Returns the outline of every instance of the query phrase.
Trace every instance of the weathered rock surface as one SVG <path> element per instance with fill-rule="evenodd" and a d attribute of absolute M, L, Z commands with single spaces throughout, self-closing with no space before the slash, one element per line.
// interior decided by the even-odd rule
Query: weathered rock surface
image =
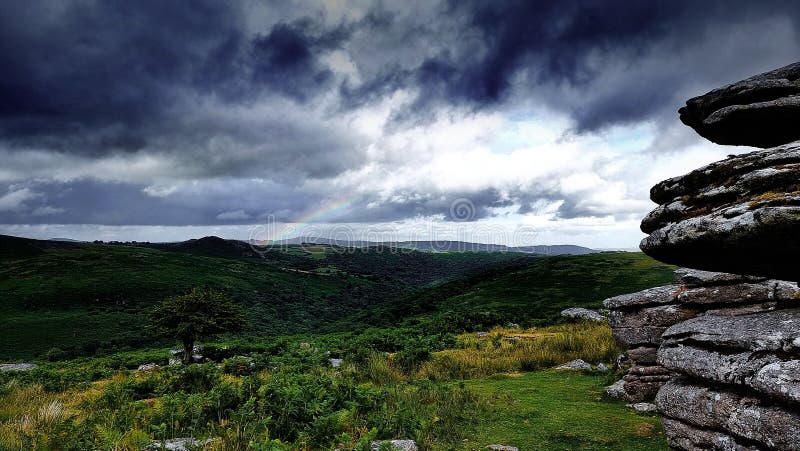
<path fill-rule="evenodd" d="M 380 449 L 382 444 L 390 444 L 392 448 L 397 451 L 418 451 L 418 446 L 414 440 L 407 440 L 392 440 L 376 441 L 371 444 L 371 449 L 374 451 Z"/>
<path fill-rule="evenodd" d="M 694 318 L 670 327 L 664 334 L 664 340 L 689 340 L 698 345 L 753 351 L 771 351 L 800 352 L 800 309 L 791 309 L 768 312 L 756 315 L 750 315 L 727 317 L 714 316 L 710 315 Z"/>
<path fill-rule="evenodd" d="M 663 424 L 668 440 L 668 444 L 675 449 L 691 451 L 759 451 L 759 447 L 747 446 L 738 443 L 736 439 L 729 435 L 715 431 L 700 429 L 683 422 L 669 418 L 663 418 Z"/>
<path fill-rule="evenodd" d="M 767 278 L 762 277 L 706 271 L 688 268 L 680 268 L 675 271 L 675 282 L 688 288 L 694 288 L 698 287 L 728 285 L 742 283 L 755 283 L 764 281 Z"/>
<path fill-rule="evenodd" d="M 657 348 L 653 347 L 639 347 L 628 350 L 628 356 L 635 362 L 642 364 L 652 364 L 656 363 L 657 355 Z"/>
<path fill-rule="evenodd" d="M 581 359 L 577 359 L 558 366 L 557 365 L 556 369 L 565 370 L 590 370 L 592 369 L 591 365 Z"/>
<path fill-rule="evenodd" d="M 606 320 L 605 317 L 596 311 L 584 308 L 575 307 L 562 310 L 560 313 L 561 316 L 567 318 L 571 320 L 586 321 L 602 322 Z"/>
<path fill-rule="evenodd" d="M 618 380 L 613 384 L 605 388 L 605 393 L 610 397 L 616 399 L 624 399 L 626 395 L 624 387 L 626 381 Z"/>
<path fill-rule="evenodd" d="M 656 405 L 652 403 L 642 402 L 637 403 L 629 404 L 627 406 L 632 409 L 639 413 L 655 413 L 659 410 Z"/>
<path fill-rule="evenodd" d="M 506 445 L 492 444 L 494 445 L 489 445 L 485 448 L 491 451 L 520 451 L 517 447 Z"/>
<path fill-rule="evenodd" d="M 0 364 L 0 372 L 7 371 L 28 371 L 36 368 L 37 366 L 36 364 L 26 363 L 15 363 L 13 364 Z"/>
<path fill-rule="evenodd" d="M 652 188 L 651 197 L 659 206 L 643 219 L 641 229 L 648 235 L 639 246 L 645 253 L 661 261 L 695 268 L 792 280 L 798 278 L 796 265 L 786 264 L 793 261 L 800 250 L 800 237 L 796 232 L 800 224 L 800 141 L 773 148 L 731 157 L 696 170 L 688 174 L 661 182 Z"/>
<path fill-rule="evenodd" d="M 653 367 L 660 366 L 677 376 L 662 384 L 656 397 L 670 446 L 681 450 L 800 450 L 800 295 L 796 261 L 800 244 L 800 105 L 800 62 L 711 91 L 688 101 L 680 111 L 681 120 L 715 143 L 762 147 L 767 149 L 730 157 L 653 186 L 650 198 L 659 205 L 642 220 L 641 229 L 648 235 L 639 246 L 646 254 L 665 262 L 697 268 L 676 270 L 677 291 L 673 300 L 637 306 L 628 298 L 611 309 L 610 322 L 620 340 L 644 335 L 647 328 L 664 327 L 671 315 L 682 310 L 688 318 L 679 319 L 663 333 Z M 653 376 L 627 372 L 623 386 L 648 383 Z"/>
<path fill-rule="evenodd" d="M 676 378 L 664 385 L 658 393 L 656 400 L 659 409 L 666 417 L 678 420 L 702 429 L 720 431 L 745 441 L 758 443 L 761 447 L 769 449 L 800 450 L 800 417 L 794 412 L 769 403 L 757 397 L 743 395 L 730 391 L 715 389 L 701 385 L 691 383 L 681 378 Z"/>
<path fill-rule="evenodd" d="M 642 306 L 651 305 L 666 304 L 674 302 L 679 287 L 672 285 L 658 287 L 652 288 L 629 294 L 625 294 L 606 299 L 603 303 L 606 308 L 611 310 L 623 308 L 634 308 Z"/>
<path fill-rule="evenodd" d="M 796 119 L 800 113 L 800 62 L 755 76 L 711 91 L 704 95 L 690 99 L 679 111 L 681 121 L 694 129 L 697 133 L 715 143 L 722 144 L 762 147 L 771 147 L 800 139 L 800 131 L 797 127 Z"/>
<path fill-rule="evenodd" d="M 159 441 L 154 441 L 152 445 L 147 449 L 155 450 L 184 451 L 196 449 L 212 442 L 214 439 L 199 440 L 191 438 L 176 438 L 172 439 L 168 439 L 163 442 Z"/>
<path fill-rule="evenodd" d="M 145 372 L 153 371 L 159 367 L 159 365 L 155 363 L 149 363 L 147 364 L 143 364 L 138 366 L 136 371 Z"/>
<path fill-rule="evenodd" d="M 629 348 L 627 355 L 633 364 L 622 378 L 621 391 L 614 391 L 614 396 L 633 403 L 651 400 L 660 386 L 678 373 L 708 378 L 718 382 L 729 383 L 747 369 L 759 368 L 774 360 L 753 359 L 748 353 L 740 357 L 751 360 L 747 364 L 726 360 L 726 356 L 707 355 L 707 360 L 697 361 L 704 350 L 683 348 L 684 343 L 671 340 L 663 346 L 667 331 L 676 324 L 692 325 L 692 318 L 722 316 L 726 317 L 746 315 L 800 306 L 800 290 L 795 283 L 757 277 L 696 270 L 683 268 L 676 271 L 675 279 L 679 284 L 654 288 L 608 299 L 604 304 L 610 308 L 608 321 L 618 342 Z M 725 321 L 711 318 L 703 321 Z"/>
<path fill-rule="evenodd" d="M 696 316 L 696 311 L 676 304 L 642 308 L 635 311 L 624 311 L 618 310 L 612 311 L 609 315 L 609 323 L 612 327 L 619 328 L 633 328 L 670 326 L 683 320 Z"/>

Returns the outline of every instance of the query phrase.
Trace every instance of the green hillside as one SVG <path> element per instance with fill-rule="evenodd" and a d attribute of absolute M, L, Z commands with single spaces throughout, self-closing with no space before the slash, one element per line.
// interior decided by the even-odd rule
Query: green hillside
<path fill-rule="evenodd" d="M 372 248 L 348 249 L 324 245 L 253 249 L 244 243 L 211 237 L 175 244 L 121 243 L 114 244 L 50 242 L 0 236 L 0 359 L 30 358 L 56 348 L 72 356 L 131 349 L 160 342 L 148 329 L 146 314 L 155 302 L 198 286 L 223 290 L 249 310 L 245 334 L 270 336 L 310 332 L 345 332 L 371 326 L 403 325 L 438 332 L 457 332 L 511 321 L 525 325 L 557 322 L 559 309 L 577 305 L 597 307 L 603 298 L 664 283 L 670 279 L 672 267 L 658 263 L 639 253 L 604 253 L 579 256 L 545 257 L 529 254 L 498 252 L 468 252 L 436 253 Z"/>
<path fill-rule="evenodd" d="M 528 254 L 488 253 L 442 255 L 408 251 L 394 253 L 371 249 L 349 250 L 325 246 L 267 249 L 258 254 L 242 243 L 210 237 L 172 245 L 71 243 L 30 240 L 0 236 L 0 358 L 23 358 L 41 354 L 54 347 L 78 354 L 95 352 L 99 348 L 114 350 L 133 348 L 156 341 L 147 329 L 146 313 L 155 302 L 198 286 L 224 290 L 249 310 L 247 333 L 272 335 L 310 331 L 438 281 L 454 278 L 490 267 L 538 259 Z"/>
<path fill-rule="evenodd" d="M 485 327 L 506 322 L 513 322 L 525 325 L 553 323 L 559 321 L 559 311 L 569 307 L 578 306 L 601 309 L 603 300 L 609 297 L 669 283 L 673 278 L 675 267 L 658 262 L 641 253 L 625 252 L 608 252 L 576 256 L 553 256 L 531 263 L 499 270 L 490 269 L 479 274 L 448 282 L 434 288 L 416 293 L 406 298 L 378 307 L 369 315 L 385 318 L 391 322 L 403 321 L 407 323 L 433 324 L 441 328 L 456 331 L 467 328 Z"/>

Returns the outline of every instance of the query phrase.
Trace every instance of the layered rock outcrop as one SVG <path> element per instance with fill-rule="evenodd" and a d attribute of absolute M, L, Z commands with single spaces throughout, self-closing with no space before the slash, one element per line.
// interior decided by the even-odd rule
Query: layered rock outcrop
<path fill-rule="evenodd" d="M 796 125 L 796 119 L 800 113 L 800 63 L 795 63 L 790 65 L 737 82 L 712 91 L 704 95 L 690 99 L 679 111 L 681 121 L 694 129 L 702 136 L 717 144 L 742 145 L 767 148 L 780 145 L 800 139 L 800 129 Z"/>
<path fill-rule="evenodd" d="M 685 270 L 678 284 L 606 301 L 614 310 L 609 320 L 621 342 L 647 348 L 648 359 L 652 361 L 652 349 L 658 346 L 654 366 L 676 376 L 659 385 L 656 400 L 671 447 L 686 450 L 800 450 L 800 297 L 796 283 L 800 278 L 797 261 L 800 240 L 800 140 L 800 62 L 713 91 L 689 101 L 680 111 L 682 121 L 710 140 L 720 144 L 749 145 L 767 149 L 731 157 L 653 186 L 650 197 L 659 206 L 642 221 L 642 230 L 649 235 L 641 243 L 642 251 L 664 262 L 711 271 L 721 271 L 734 274 L 715 274 Z"/>
<path fill-rule="evenodd" d="M 660 205 L 642 221 L 641 230 L 650 235 L 642 241 L 640 248 L 646 253 L 661 261 L 702 269 L 742 274 L 752 274 L 789 280 L 799 279 L 798 265 L 794 263 L 800 251 L 800 241 L 797 236 L 800 225 L 800 141 L 769 149 L 731 157 L 696 170 L 688 174 L 661 182 L 651 189 L 651 199 Z"/>
<path fill-rule="evenodd" d="M 627 354 L 632 364 L 623 378 L 621 398 L 629 402 L 638 402 L 652 400 L 659 389 L 677 373 L 674 365 L 665 365 L 659 358 L 659 347 L 663 348 L 664 334 L 671 326 L 699 316 L 735 316 L 800 306 L 800 290 L 795 283 L 760 277 L 711 272 L 682 268 L 675 272 L 675 284 L 644 290 L 637 293 L 623 295 L 607 299 L 603 304 L 610 310 L 609 321 L 616 339 L 628 349 Z"/>

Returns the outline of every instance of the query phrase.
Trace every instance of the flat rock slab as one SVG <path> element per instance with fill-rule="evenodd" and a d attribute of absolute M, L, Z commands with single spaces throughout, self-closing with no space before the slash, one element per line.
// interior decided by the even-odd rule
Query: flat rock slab
<path fill-rule="evenodd" d="M 658 306 L 645 307 L 639 310 L 630 311 L 626 310 L 614 310 L 610 312 L 608 323 L 613 328 L 633 328 L 651 326 L 670 326 L 692 317 L 697 316 L 697 312 L 690 308 L 679 305 L 660 305 Z"/>
<path fill-rule="evenodd" d="M 768 351 L 772 352 L 781 351 L 800 355 L 800 310 L 796 309 L 780 310 L 751 315 L 735 316 L 720 316 L 710 315 L 697 317 L 672 326 L 664 332 L 663 339 L 678 343 L 685 341 L 690 341 L 707 348 L 719 347 L 733 350 L 754 351 Z"/>
<path fill-rule="evenodd" d="M 800 130 L 797 126 L 797 119 L 800 115 L 800 70 L 800 63 L 794 63 L 711 91 L 703 95 L 689 99 L 679 111 L 681 121 L 694 129 L 697 133 L 713 142 L 720 144 L 770 147 L 800 139 Z"/>
<path fill-rule="evenodd" d="M 636 308 L 652 305 L 666 304 L 675 302 L 675 297 L 681 289 L 676 285 L 667 285 L 643 290 L 635 293 L 625 294 L 606 299 L 603 303 L 605 307 L 609 309 Z"/>
<path fill-rule="evenodd" d="M 767 278 L 761 277 L 699 270 L 688 268 L 678 268 L 674 274 L 676 283 L 683 285 L 689 288 L 726 285 L 745 283 L 755 283 L 764 281 Z"/>
<path fill-rule="evenodd" d="M 13 364 L 0 364 L 0 371 L 28 371 L 37 368 L 37 364 L 27 363 L 15 363 Z"/>
<path fill-rule="evenodd" d="M 795 297 L 799 293 L 796 282 L 769 280 L 755 283 L 741 283 L 730 285 L 710 286 L 690 288 L 680 292 L 677 296 L 677 300 L 682 304 L 693 304 L 705 306 L 716 305 L 755 303 L 771 301 L 797 301 L 800 307 L 800 301 Z"/>

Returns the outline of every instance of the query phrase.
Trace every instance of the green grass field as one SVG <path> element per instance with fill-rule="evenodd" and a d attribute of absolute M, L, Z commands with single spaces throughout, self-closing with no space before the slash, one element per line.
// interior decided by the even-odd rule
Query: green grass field
<path fill-rule="evenodd" d="M 466 381 L 466 387 L 488 400 L 490 408 L 481 412 L 479 424 L 463 449 L 479 450 L 490 444 L 511 444 L 522 450 L 631 450 L 652 451 L 669 449 L 658 417 L 635 414 L 621 402 L 604 399 L 602 393 L 607 381 L 606 377 L 554 370 L 496 376 Z"/>

